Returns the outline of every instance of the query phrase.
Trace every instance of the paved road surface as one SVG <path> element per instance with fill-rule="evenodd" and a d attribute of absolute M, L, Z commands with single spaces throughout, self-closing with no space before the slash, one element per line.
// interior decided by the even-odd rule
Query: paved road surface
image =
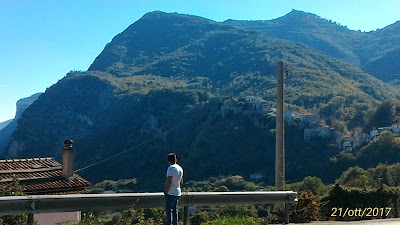
<path fill-rule="evenodd" d="M 386 225 L 400 225 L 400 218 L 395 218 L 397 219 L 378 219 L 374 220 L 356 221 L 349 222 L 343 221 L 324 221 L 318 222 L 304 223 L 304 225 L 381 225 L 379 224 Z M 295 225 L 299 225 L 299 223 L 291 223 L 289 224 Z"/>

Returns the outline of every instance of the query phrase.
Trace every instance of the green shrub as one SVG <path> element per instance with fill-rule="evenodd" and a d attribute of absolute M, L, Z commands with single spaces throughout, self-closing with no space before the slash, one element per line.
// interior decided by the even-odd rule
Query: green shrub
<path fill-rule="evenodd" d="M 231 224 L 240 225 L 264 225 L 269 224 L 267 220 L 264 218 L 243 217 L 229 217 L 227 218 L 219 218 L 214 220 L 201 223 L 201 225 L 233 225 Z"/>
<path fill-rule="evenodd" d="M 319 214 L 319 197 L 314 195 L 312 192 L 308 191 L 303 191 L 305 192 L 300 192 L 298 198 L 298 202 L 294 207 L 290 217 L 291 222 L 300 223 L 308 222 L 318 220 Z"/>

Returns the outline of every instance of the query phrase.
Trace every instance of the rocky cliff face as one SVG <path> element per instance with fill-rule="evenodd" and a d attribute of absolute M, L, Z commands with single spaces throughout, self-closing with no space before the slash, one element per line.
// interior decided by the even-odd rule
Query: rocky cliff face
<path fill-rule="evenodd" d="M 36 93 L 29 97 L 25 98 L 23 98 L 17 101 L 16 106 L 16 115 L 14 119 L 14 120 L 18 120 L 20 119 L 22 115 L 28 107 L 38 99 L 42 93 Z"/>
<path fill-rule="evenodd" d="M 42 93 L 37 93 L 29 97 L 18 100 L 16 104 L 16 113 L 15 117 L 8 125 L 1 129 L 0 130 L 0 155 L 4 154 L 4 153 L 9 146 L 11 140 L 12 134 L 15 130 L 16 129 L 18 120 L 20 119 L 23 113 L 33 102 L 37 100 Z"/>
<path fill-rule="evenodd" d="M 0 130 L 1 130 L 7 126 L 8 124 L 12 122 L 12 119 L 2 122 L 0 122 Z"/>

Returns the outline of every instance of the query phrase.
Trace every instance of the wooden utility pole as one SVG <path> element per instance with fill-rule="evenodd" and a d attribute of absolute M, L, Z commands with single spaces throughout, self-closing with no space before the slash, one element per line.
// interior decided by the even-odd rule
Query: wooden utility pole
<path fill-rule="evenodd" d="M 276 105 L 276 161 L 275 180 L 276 190 L 281 191 L 285 190 L 285 162 L 284 139 L 284 117 L 283 113 L 284 93 L 284 86 L 283 65 L 283 61 L 278 61 L 277 66 L 278 73 L 277 78 L 277 82 Z"/>

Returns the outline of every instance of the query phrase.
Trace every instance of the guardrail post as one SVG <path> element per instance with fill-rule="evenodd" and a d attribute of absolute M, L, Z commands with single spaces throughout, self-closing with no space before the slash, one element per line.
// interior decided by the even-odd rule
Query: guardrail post
<path fill-rule="evenodd" d="M 184 206 L 183 211 L 184 209 L 183 214 L 183 224 L 185 225 L 189 225 L 189 208 L 188 206 Z"/>
<path fill-rule="evenodd" d="M 394 200 L 394 218 L 398 218 L 398 196 L 396 193 Z"/>
<path fill-rule="evenodd" d="M 285 211 L 284 222 L 285 224 L 289 224 L 289 204 L 287 203 L 285 203 L 285 207 L 284 205 Z"/>
<path fill-rule="evenodd" d="M 28 213 L 28 216 L 27 225 L 33 225 L 34 223 L 32 222 L 34 222 L 33 218 L 33 214 L 32 213 Z"/>

